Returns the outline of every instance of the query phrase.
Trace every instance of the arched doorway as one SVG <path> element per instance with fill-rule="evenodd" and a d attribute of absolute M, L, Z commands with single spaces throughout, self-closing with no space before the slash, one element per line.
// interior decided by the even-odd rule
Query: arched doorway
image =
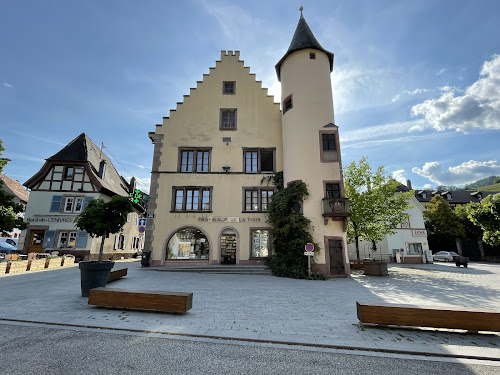
<path fill-rule="evenodd" d="M 209 260 L 210 245 L 208 237 L 201 230 L 191 227 L 184 227 L 177 230 L 170 238 L 167 245 L 166 260 Z"/>
<path fill-rule="evenodd" d="M 221 230 L 219 238 L 220 238 L 220 264 L 237 264 L 238 244 L 238 232 L 234 228 L 230 227 L 226 227 Z"/>

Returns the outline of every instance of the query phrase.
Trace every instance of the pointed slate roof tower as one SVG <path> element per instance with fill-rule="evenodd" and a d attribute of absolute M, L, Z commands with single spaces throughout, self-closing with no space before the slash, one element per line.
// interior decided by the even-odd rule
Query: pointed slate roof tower
<path fill-rule="evenodd" d="M 285 54 L 276 65 L 275 67 L 277 75 L 279 81 L 281 81 L 281 76 L 280 72 L 282 64 L 289 55 L 297 51 L 310 48 L 318 50 L 324 52 L 328 56 L 330 64 L 330 72 L 334 71 L 333 70 L 333 66 L 334 54 L 326 50 L 321 45 L 317 40 L 308 25 L 302 14 L 303 7 L 300 8 L 301 13 L 300 18 L 293 37 L 289 47 Z"/>

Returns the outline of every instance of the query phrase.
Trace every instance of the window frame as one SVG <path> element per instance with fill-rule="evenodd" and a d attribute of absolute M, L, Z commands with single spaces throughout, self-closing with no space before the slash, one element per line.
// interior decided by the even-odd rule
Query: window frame
<path fill-rule="evenodd" d="M 65 166 L 64 169 L 63 173 L 63 177 L 62 180 L 73 180 L 75 173 L 75 167 L 71 166 Z M 71 175 L 69 172 L 71 169 Z"/>
<path fill-rule="evenodd" d="M 409 214 L 405 214 L 406 218 L 406 220 L 399 224 L 398 227 L 400 229 L 411 229 L 411 225 L 410 216 Z"/>
<path fill-rule="evenodd" d="M 267 212 L 267 207 L 263 210 L 263 192 L 267 192 L 266 201 L 267 199 L 266 205 L 268 206 L 270 202 L 269 196 L 269 192 L 272 192 L 271 197 L 276 193 L 276 188 L 267 186 L 266 187 L 254 186 L 248 186 L 242 188 L 242 213 L 263 213 Z M 255 210 L 252 209 L 248 210 L 247 207 L 247 192 L 256 192 L 257 197 L 257 209 Z M 254 205 L 253 198 L 254 200 L 253 194 L 250 198 L 250 206 Z"/>
<path fill-rule="evenodd" d="M 236 81 L 223 81 L 222 88 L 222 94 L 225 95 L 235 95 L 236 93 Z M 232 84 L 232 92 L 227 92 L 226 89 L 226 85 L 229 85 L 227 84 Z"/>
<path fill-rule="evenodd" d="M 328 199 L 334 199 L 345 198 L 345 191 L 343 181 L 339 180 L 323 180 L 323 184 L 324 198 Z M 337 198 L 331 197 L 329 198 L 327 195 L 327 185 L 330 184 L 338 184 L 339 186 L 339 197 Z"/>
<path fill-rule="evenodd" d="M 423 248 L 422 243 L 407 243 L 407 250 L 406 252 L 408 255 L 413 254 L 422 254 L 423 252 Z M 414 251 L 410 251 L 410 250 L 412 246 L 410 245 L 418 245 L 419 249 L 420 250 L 416 252 Z"/>
<path fill-rule="evenodd" d="M 213 186 L 172 186 L 172 194 L 171 211 L 169 211 L 173 213 L 180 212 L 201 212 L 205 213 L 212 212 L 212 203 L 213 199 L 212 196 Z M 194 192 L 191 198 L 191 209 L 187 209 L 188 199 L 188 191 Z M 198 192 L 197 199 L 197 209 L 193 209 L 194 195 L 195 190 Z M 208 209 L 203 209 L 204 205 L 204 201 L 205 193 L 208 193 Z M 178 203 L 178 198 L 180 198 L 181 209 L 177 209 Z M 178 193 L 182 193 L 179 197 Z"/>
<path fill-rule="evenodd" d="M 62 230 L 57 232 L 57 242 L 56 249 L 76 249 L 76 245 L 78 236 L 78 231 L 74 230 Z M 61 242 L 63 234 L 67 235 L 66 236 L 66 240 L 65 242 L 66 246 L 61 246 Z M 74 246 L 71 247 L 67 245 L 69 244 L 72 237 L 71 234 L 74 234 Z"/>
<path fill-rule="evenodd" d="M 236 131 L 237 129 L 237 108 L 220 108 L 219 123 L 219 130 L 222 131 Z M 224 113 L 234 113 L 234 126 L 232 127 L 227 127 L 223 126 L 224 124 Z"/>
<path fill-rule="evenodd" d="M 319 130 L 319 139 L 320 161 L 323 163 L 329 163 L 336 162 L 341 163 L 341 157 L 339 137 L 338 133 L 338 129 L 334 129 L 330 130 Z M 323 135 L 333 135 L 336 149 L 334 150 L 323 150 Z M 327 155 L 332 155 L 328 158 Z"/>
<path fill-rule="evenodd" d="M 243 147 L 243 170 L 245 174 L 274 174 L 276 171 L 276 148 L 274 147 L 250 148 L 247 148 Z M 273 158 L 272 162 L 273 164 L 272 171 L 262 171 L 262 151 L 272 152 L 272 158 Z M 248 152 L 257 152 L 257 171 L 247 171 L 247 158 L 246 156 Z"/>
<path fill-rule="evenodd" d="M 64 195 L 63 198 L 63 204 L 61 204 L 61 211 L 59 212 L 72 214 L 75 213 L 81 213 L 85 204 L 85 198 L 84 196 Z M 70 199 L 72 199 L 71 208 L 70 210 L 67 210 L 67 206 L 69 198 Z M 81 202 L 80 209 L 76 210 L 78 200 L 82 201 Z"/>
<path fill-rule="evenodd" d="M 288 95 L 283 101 L 283 108 L 282 106 L 283 115 L 287 112 L 293 108 L 293 94 Z M 290 104 L 290 106 L 288 108 L 287 105 L 288 101 Z"/>
<path fill-rule="evenodd" d="M 179 147 L 178 152 L 178 162 L 177 171 L 181 173 L 209 173 L 211 170 L 211 157 L 212 147 Z M 193 152 L 192 170 L 183 170 L 184 163 L 183 162 L 183 157 L 184 153 L 188 153 Z M 198 155 L 199 153 L 203 154 L 208 153 L 207 167 L 207 171 L 198 170 L 199 167 L 198 162 Z M 203 166 L 205 165 L 204 160 L 204 156 L 202 156 L 202 161 L 201 165 Z M 186 163 L 186 167 L 189 166 L 189 163 Z M 189 160 L 189 156 L 187 156 L 187 161 Z"/>
<path fill-rule="evenodd" d="M 273 253 L 271 235 L 271 228 L 267 227 L 250 227 L 249 230 L 249 259 L 266 259 L 270 257 Z M 253 251 L 252 244 L 252 232 L 258 230 L 262 231 L 264 230 L 268 232 L 268 256 L 266 257 L 261 257 L 253 256 L 252 249 Z"/>

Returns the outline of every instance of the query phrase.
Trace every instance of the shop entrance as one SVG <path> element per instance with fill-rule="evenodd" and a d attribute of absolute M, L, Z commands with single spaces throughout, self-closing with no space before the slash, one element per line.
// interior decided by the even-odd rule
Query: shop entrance
<path fill-rule="evenodd" d="M 329 249 L 330 271 L 331 276 L 340 275 L 344 275 L 345 271 L 342 253 L 343 251 L 342 240 L 328 239 Z"/>
<path fill-rule="evenodd" d="M 220 239 L 221 259 L 221 264 L 236 264 L 237 237 L 235 232 L 231 229 L 225 229 L 222 233 Z"/>
<path fill-rule="evenodd" d="M 29 245 L 28 249 L 28 253 L 39 253 L 43 252 L 43 246 L 42 248 L 43 243 L 45 230 L 32 230 L 31 232 Z"/>

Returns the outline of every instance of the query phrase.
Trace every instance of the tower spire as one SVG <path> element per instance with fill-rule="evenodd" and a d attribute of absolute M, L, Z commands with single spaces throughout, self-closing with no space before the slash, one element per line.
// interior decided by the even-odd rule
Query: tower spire
<path fill-rule="evenodd" d="M 302 12 L 304 8 L 303 8 L 302 4 L 299 9 L 301 13 L 300 15 L 300 19 L 304 19 L 303 14 Z"/>

